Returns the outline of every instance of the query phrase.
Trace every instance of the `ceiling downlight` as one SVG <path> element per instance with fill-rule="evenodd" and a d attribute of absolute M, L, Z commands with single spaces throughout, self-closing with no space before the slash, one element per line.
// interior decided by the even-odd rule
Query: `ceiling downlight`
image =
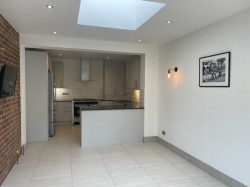
<path fill-rule="evenodd" d="M 46 8 L 51 9 L 55 8 L 51 5 L 46 5 Z"/>

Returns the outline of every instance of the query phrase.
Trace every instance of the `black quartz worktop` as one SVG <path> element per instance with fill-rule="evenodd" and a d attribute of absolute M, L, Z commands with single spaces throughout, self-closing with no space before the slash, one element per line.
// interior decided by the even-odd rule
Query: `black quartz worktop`
<path fill-rule="evenodd" d="M 82 105 L 81 110 L 108 110 L 125 109 L 144 109 L 144 107 L 141 107 L 139 103 L 127 102 L 112 101 L 115 103 L 113 105 L 112 103 L 107 105 L 104 103 L 105 104 L 99 103 L 99 105 L 95 106 L 83 106 Z"/>
<path fill-rule="evenodd" d="M 56 100 L 56 102 L 72 102 L 72 100 Z"/>

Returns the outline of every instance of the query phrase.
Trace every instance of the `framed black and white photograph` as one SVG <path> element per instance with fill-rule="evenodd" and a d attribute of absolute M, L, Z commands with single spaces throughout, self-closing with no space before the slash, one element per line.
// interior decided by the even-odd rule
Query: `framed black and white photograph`
<path fill-rule="evenodd" d="M 199 60 L 199 86 L 202 87 L 229 87 L 230 85 L 230 52 L 224 52 L 226 53 L 222 53 L 209 56 L 201 57 Z"/>

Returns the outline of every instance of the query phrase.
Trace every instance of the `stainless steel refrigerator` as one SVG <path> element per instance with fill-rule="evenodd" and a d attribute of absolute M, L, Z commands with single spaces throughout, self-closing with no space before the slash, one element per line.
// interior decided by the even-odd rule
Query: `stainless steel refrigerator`
<path fill-rule="evenodd" d="M 48 100 L 49 106 L 48 105 L 49 119 L 49 123 L 48 121 L 49 129 L 48 127 L 49 131 L 49 135 L 50 137 L 54 136 L 56 132 L 55 129 L 56 122 L 55 121 L 55 93 L 53 77 L 53 73 L 49 72 L 48 73 L 48 96 L 49 102 Z"/>

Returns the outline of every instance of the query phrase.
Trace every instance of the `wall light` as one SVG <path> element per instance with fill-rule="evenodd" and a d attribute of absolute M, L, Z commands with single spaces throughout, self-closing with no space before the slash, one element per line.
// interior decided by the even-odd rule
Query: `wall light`
<path fill-rule="evenodd" d="M 171 76 L 171 74 L 170 76 L 171 70 L 174 70 L 172 71 L 176 72 L 178 71 L 178 67 L 176 67 L 173 69 L 169 69 L 168 72 L 168 78 L 172 77 Z"/>

